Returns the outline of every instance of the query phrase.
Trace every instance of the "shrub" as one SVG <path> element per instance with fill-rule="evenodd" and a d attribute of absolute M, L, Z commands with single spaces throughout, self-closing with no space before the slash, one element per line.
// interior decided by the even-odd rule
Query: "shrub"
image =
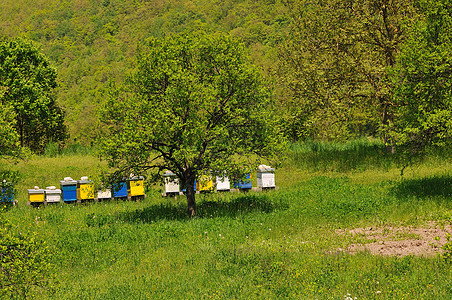
<path fill-rule="evenodd" d="M 14 228 L 8 221 L 4 219 L 0 211 L 0 298 L 4 299 L 23 298 L 34 297 L 46 290 L 50 291 L 51 274 L 51 266 L 49 262 L 50 254 L 48 247 L 34 236 L 28 236 L 15 232 Z"/>

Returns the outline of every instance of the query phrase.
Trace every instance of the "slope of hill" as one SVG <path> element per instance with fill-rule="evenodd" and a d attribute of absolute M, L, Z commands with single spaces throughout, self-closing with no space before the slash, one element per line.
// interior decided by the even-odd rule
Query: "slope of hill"
<path fill-rule="evenodd" d="M 137 45 L 148 37 L 201 29 L 208 31 L 217 31 L 228 32 L 242 39 L 249 48 L 254 62 L 267 70 L 272 68 L 276 60 L 276 48 L 289 24 L 286 8 L 280 1 L 271 0 L 261 1 L 247 0 L 209 1 L 205 0 L 135 1 L 108 0 L 98 1 L 81 0 L 77 1 L 48 0 L 35 1 L 32 6 L 27 0 L 4 0 L 0 12 L 0 34 L 9 37 L 21 37 L 31 39 L 41 47 L 44 54 L 49 57 L 58 71 L 59 81 L 58 100 L 67 112 L 66 118 L 72 142 L 92 143 L 97 134 L 97 111 L 104 98 L 104 90 L 107 82 L 120 80 L 132 68 Z"/>

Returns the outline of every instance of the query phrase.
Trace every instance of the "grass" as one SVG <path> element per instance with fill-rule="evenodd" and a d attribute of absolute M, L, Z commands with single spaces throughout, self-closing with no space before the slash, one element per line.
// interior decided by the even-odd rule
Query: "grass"
<path fill-rule="evenodd" d="M 16 232 L 35 232 L 51 249 L 53 254 L 49 259 L 55 267 L 55 291 L 42 294 L 40 298 L 69 299 L 343 299 L 347 297 L 361 299 L 451 299 L 452 273 L 449 262 L 437 257 L 380 257 L 364 252 L 352 255 L 337 251 L 351 243 L 350 237 L 336 234 L 335 229 L 389 225 L 421 225 L 428 221 L 450 222 L 452 215 L 451 175 L 452 165 L 443 157 L 431 155 L 416 167 L 411 167 L 402 178 L 396 163 L 385 156 L 376 164 L 379 146 L 370 145 L 367 155 L 365 143 L 361 141 L 361 149 L 349 150 L 342 145 L 325 145 L 323 150 L 310 150 L 301 145 L 294 145 L 288 155 L 287 161 L 277 170 L 276 177 L 279 190 L 270 192 L 226 193 L 198 195 L 198 217 L 191 220 L 186 217 L 185 198 L 162 198 L 156 189 L 149 190 L 146 200 L 139 202 L 117 201 L 94 203 L 83 205 L 53 205 L 36 209 L 26 206 L 26 193 L 18 194 L 20 205 L 1 214 L 14 224 Z M 41 185 L 53 185 L 64 176 L 96 175 L 96 171 L 106 167 L 94 157 L 76 154 L 36 158 L 14 166 L 22 175 L 22 181 L 17 188 L 22 189 L 37 182 Z M 361 152 L 358 159 L 353 158 L 353 151 Z M 347 165 L 348 157 L 353 161 Z"/>

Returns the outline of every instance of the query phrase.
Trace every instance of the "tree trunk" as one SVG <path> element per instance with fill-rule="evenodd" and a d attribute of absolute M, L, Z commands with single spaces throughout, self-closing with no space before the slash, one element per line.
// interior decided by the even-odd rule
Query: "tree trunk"
<path fill-rule="evenodd" d="M 395 148 L 391 139 L 388 128 L 387 127 L 389 124 L 392 117 L 388 111 L 388 109 L 387 105 L 384 101 L 384 99 L 379 101 L 383 103 L 382 120 L 382 124 L 385 129 L 384 130 L 383 136 L 386 149 L 386 152 L 389 153 L 394 154 L 395 150 Z"/>
<path fill-rule="evenodd" d="M 186 195 L 187 200 L 188 216 L 191 218 L 195 216 L 196 205 L 195 198 L 195 187 L 194 185 L 195 177 L 194 175 L 190 175 L 185 177 L 185 181 Z"/>

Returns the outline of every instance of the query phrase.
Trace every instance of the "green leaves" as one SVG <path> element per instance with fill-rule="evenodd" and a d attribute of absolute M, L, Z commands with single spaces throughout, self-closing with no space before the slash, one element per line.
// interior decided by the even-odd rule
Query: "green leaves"
<path fill-rule="evenodd" d="M 53 90 L 56 86 L 56 71 L 49 64 L 46 58 L 30 42 L 19 40 L 0 40 L 0 83 L 1 89 L 0 98 L 2 105 L 14 111 L 15 121 L 11 122 L 9 126 L 14 128 L 19 138 L 21 146 L 25 146 L 36 152 L 41 152 L 49 141 L 63 141 L 66 137 L 66 128 L 63 122 L 63 111 L 56 103 Z"/>
<path fill-rule="evenodd" d="M 192 183 L 198 175 L 221 173 L 226 170 L 241 168 L 254 164 L 248 158 L 253 154 L 260 156 L 273 156 L 283 146 L 272 112 L 268 109 L 271 102 L 271 96 L 256 67 L 251 64 L 244 52 L 244 46 L 229 36 L 217 34 L 212 36 L 198 31 L 196 34 L 169 36 L 163 39 L 150 39 L 138 56 L 137 71 L 132 74 L 121 88 L 112 93 L 113 97 L 108 100 L 103 112 L 103 122 L 108 128 L 107 139 L 103 142 L 103 154 L 123 173 L 138 173 L 148 169 L 171 170 L 186 184 Z"/>
<path fill-rule="evenodd" d="M 50 288 L 50 282 L 53 277 L 51 273 L 52 268 L 49 262 L 49 258 L 51 254 L 49 248 L 34 236 L 27 236 L 14 232 L 13 226 L 3 218 L 0 213 L 0 298 L 19 298 L 36 297 L 39 293 L 39 289 L 43 289 Z"/>
<path fill-rule="evenodd" d="M 428 145 L 449 145 L 452 131 L 452 49 L 452 33 L 450 29 L 452 25 L 451 4 L 450 0 L 436 1 L 427 1 L 420 2 L 419 12 L 420 16 L 417 21 L 409 25 L 409 34 L 403 45 L 398 63 L 392 73 L 395 89 L 394 101 L 398 107 L 396 112 L 397 120 L 393 125 L 392 131 L 400 147 L 412 154 L 422 153 Z"/>
<path fill-rule="evenodd" d="M 303 137 L 339 139 L 364 134 L 373 135 L 382 124 L 386 124 L 391 118 L 391 88 L 386 69 L 394 64 L 399 45 L 403 37 L 402 22 L 411 15 L 410 2 L 402 1 L 377 1 L 373 0 L 359 1 L 330 1 L 312 1 L 290 2 L 293 22 L 290 34 L 280 50 L 280 76 L 290 92 L 286 104 L 289 108 L 288 114 L 284 116 L 288 125 L 286 130 L 294 140 Z"/>

